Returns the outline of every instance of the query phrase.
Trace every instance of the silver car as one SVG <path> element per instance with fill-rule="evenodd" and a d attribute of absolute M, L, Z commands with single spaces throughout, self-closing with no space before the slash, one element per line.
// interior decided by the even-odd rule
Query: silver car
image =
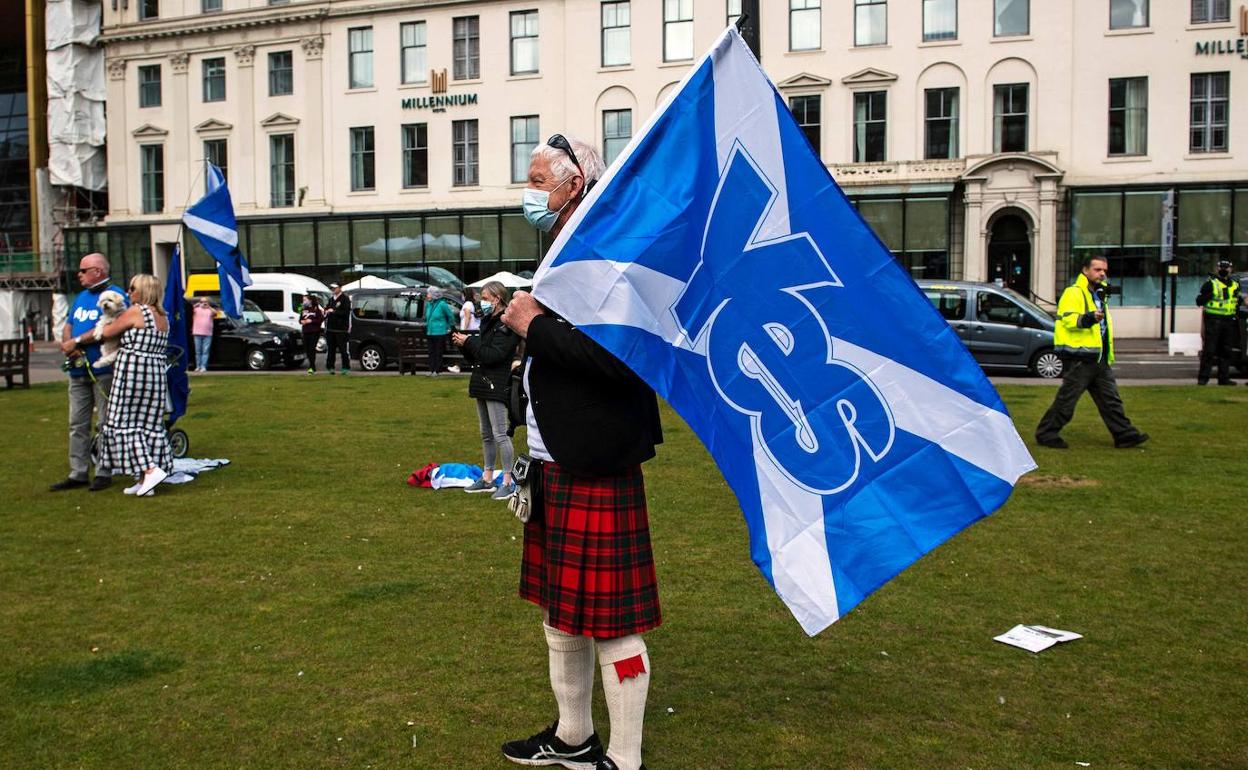
<path fill-rule="evenodd" d="M 1055 320 L 1052 315 L 1017 292 L 994 284 L 923 279 L 916 282 L 935 307 L 950 324 L 976 360 L 984 369 L 1003 369 L 1026 370 L 1045 378 L 1061 377 L 1063 363 L 1053 350 Z"/>

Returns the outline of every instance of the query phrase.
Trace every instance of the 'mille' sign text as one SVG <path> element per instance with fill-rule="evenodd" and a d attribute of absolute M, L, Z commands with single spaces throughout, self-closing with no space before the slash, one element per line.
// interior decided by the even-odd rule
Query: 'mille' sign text
<path fill-rule="evenodd" d="M 1239 21 L 1239 38 L 1220 40 L 1199 41 L 1195 43 L 1195 54 L 1200 55 L 1238 55 L 1242 58 L 1248 59 L 1248 6 L 1240 8 Z"/>

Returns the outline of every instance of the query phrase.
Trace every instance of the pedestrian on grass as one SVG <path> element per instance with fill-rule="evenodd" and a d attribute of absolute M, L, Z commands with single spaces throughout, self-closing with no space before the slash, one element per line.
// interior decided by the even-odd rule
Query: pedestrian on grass
<path fill-rule="evenodd" d="M 451 342 L 462 349 L 465 360 L 474 366 L 467 393 L 476 400 L 484 457 L 482 478 L 465 489 L 470 493 L 493 492 L 493 499 L 506 500 L 516 491 L 511 472 L 515 452 L 508 432 L 509 424 L 508 413 L 509 393 L 508 386 L 519 337 L 500 320 L 510 300 L 510 291 L 497 281 L 491 281 L 482 286 L 480 310 L 482 317 L 478 336 L 455 331 L 451 336 Z M 501 484 L 495 489 L 494 479 L 496 464 L 500 459 L 502 476 Z M 467 300 L 464 307 L 470 307 Z"/>
<path fill-rule="evenodd" d="M 1126 416 L 1113 372 L 1113 328 L 1107 302 L 1110 287 L 1106 280 L 1108 264 L 1104 257 L 1095 256 L 1085 259 L 1081 273 L 1073 285 L 1065 289 L 1059 300 L 1054 338 L 1055 350 L 1062 359 L 1062 383 L 1051 406 L 1040 421 L 1035 436 L 1038 443 L 1049 448 L 1066 449 L 1069 444 L 1058 434 L 1072 418 L 1079 398 L 1085 391 L 1089 393 L 1118 448 L 1136 447 L 1149 439 L 1148 434 L 1139 431 Z"/>
<path fill-rule="evenodd" d="M 330 285 L 332 295 L 324 323 L 327 351 L 326 368 L 329 374 L 334 374 L 335 357 L 337 353 L 340 362 L 342 375 L 349 374 L 348 342 L 351 314 L 351 299 L 336 282 Z"/>
<path fill-rule="evenodd" d="M 207 372 L 213 338 L 215 316 L 216 312 L 206 298 L 201 297 L 196 302 L 192 311 L 192 330 L 196 359 L 195 372 Z"/>
<path fill-rule="evenodd" d="M 304 349 L 308 364 L 307 374 L 312 375 L 316 373 L 317 345 L 321 335 L 325 314 L 320 307 L 318 298 L 312 294 L 304 295 L 299 321 L 301 328 Z"/>
<path fill-rule="evenodd" d="M 94 363 L 100 358 L 100 344 L 90 336 L 101 317 L 100 295 L 108 289 L 124 296 L 124 289 L 110 282 L 110 264 L 103 254 L 93 253 L 82 257 L 76 276 L 83 290 L 76 296 L 62 331 L 61 352 L 70 359 L 68 392 L 69 410 L 69 473 L 66 478 L 49 486 L 51 491 L 60 491 L 89 486 L 92 492 L 104 489 L 112 484 L 112 468 L 96 466 L 94 480 L 88 479 L 92 438 L 92 414 L 97 414 L 98 422 L 102 424 L 107 414 L 112 374 L 112 366 L 95 367 Z"/>
<path fill-rule="evenodd" d="M 643 633 L 660 625 L 661 619 L 641 463 L 653 457 L 662 437 L 656 394 L 624 364 L 574 326 L 544 309 L 528 292 L 516 292 L 502 318 L 526 343 L 527 438 L 532 464 L 520 501 L 529 499 L 532 513 L 525 525 L 520 596 L 542 608 L 551 684 L 559 714 L 551 726 L 529 738 L 503 744 L 503 755 L 523 765 L 554 764 L 596 770 L 640 770 L 643 720 L 651 669 Z M 590 144 L 556 135 L 532 152 L 522 209 L 529 222 L 555 239 L 604 171 L 603 159 Z M 610 724 L 610 745 L 605 752 L 593 726 L 591 707 L 597 649 Z"/>
<path fill-rule="evenodd" d="M 1232 263 L 1227 260 L 1220 260 L 1216 272 L 1202 285 L 1195 303 L 1202 308 L 1202 347 L 1198 377 L 1198 385 L 1207 385 L 1215 361 L 1217 365 L 1217 384 L 1223 386 L 1237 385 L 1230 376 L 1233 343 L 1238 338 L 1237 312 L 1244 302 L 1239 283 L 1232 276 Z"/>
<path fill-rule="evenodd" d="M 442 290 L 437 287 L 429 287 L 427 294 L 425 316 L 430 376 L 436 377 L 441 370 L 446 343 L 456 323 L 456 314 L 443 295 Z"/>
<path fill-rule="evenodd" d="M 116 361 L 110 407 L 100 429 L 96 448 L 98 465 L 134 476 L 138 482 L 124 490 L 126 494 L 142 496 L 153 494 L 154 489 L 172 470 L 173 458 L 165 423 L 168 389 L 169 321 L 161 305 L 163 292 L 159 279 L 152 275 L 141 274 L 133 277 L 129 285 L 130 307 L 105 328 L 95 333 L 96 339 L 120 339 L 120 348 Z"/>

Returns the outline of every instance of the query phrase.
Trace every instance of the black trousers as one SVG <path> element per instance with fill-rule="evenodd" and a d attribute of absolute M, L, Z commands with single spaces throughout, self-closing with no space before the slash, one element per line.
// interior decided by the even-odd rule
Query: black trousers
<path fill-rule="evenodd" d="M 346 370 L 350 367 L 348 352 L 348 330 L 326 330 L 327 348 L 326 370 L 333 371 L 336 353 L 340 356 L 341 364 L 341 369 Z"/>
<path fill-rule="evenodd" d="M 441 371 L 446 342 L 450 334 L 446 335 L 431 335 L 427 337 L 428 345 L 429 367 L 431 373 L 436 373 Z"/>
<path fill-rule="evenodd" d="M 1208 380 L 1216 360 L 1218 371 L 1218 383 L 1230 382 L 1230 367 L 1233 344 L 1237 336 L 1237 320 L 1235 316 L 1215 316 L 1203 313 L 1202 345 L 1198 382 L 1204 385 Z"/>
<path fill-rule="evenodd" d="M 1035 436 L 1039 442 L 1058 438 L 1060 432 L 1073 417 L 1079 399 L 1085 391 L 1090 395 L 1099 412 L 1102 419 L 1117 444 L 1136 437 L 1140 432 L 1127 418 L 1112 369 L 1108 364 L 1074 358 L 1065 358 L 1063 362 L 1063 380 L 1052 404 L 1039 423 Z"/>
<path fill-rule="evenodd" d="M 307 367 L 311 370 L 316 371 L 317 343 L 321 334 L 319 333 L 304 333 L 302 338 L 305 355 L 307 359 Z"/>

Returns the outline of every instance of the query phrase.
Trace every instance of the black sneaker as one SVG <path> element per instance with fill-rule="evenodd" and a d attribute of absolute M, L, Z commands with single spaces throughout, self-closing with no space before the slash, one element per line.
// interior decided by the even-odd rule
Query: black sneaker
<path fill-rule="evenodd" d="M 77 479 L 70 476 L 63 480 L 50 485 L 48 490 L 53 492 L 62 491 L 89 486 L 89 482 L 84 479 Z"/>
<path fill-rule="evenodd" d="M 1066 449 L 1070 447 L 1067 442 L 1059 436 L 1059 437 L 1040 439 L 1042 438 L 1037 438 L 1037 443 L 1042 446 L 1057 449 Z"/>
<path fill-rule="evenodd" d="M 549 766 L 558 765 L 575 770 L 598 770 L 604 757 L 602 743 L 595 732 L 587 740 L 576 746 L 570 746 L 556 736 L 557 721 L 546 729 L 526 739 L 513 741 L 503 744 L 501 750 L 506 758 L 519 764 L 531 766 Z"/>
<path fill-rule="evenodd" d="M 90 484 L 89 489 L 92 492 L 101 491 L 110 487 L 113 482 L 111 476 L 97 474 Z"/>
<path fill-rule="evenodd" d="M 618 770 L 618 766 L 613 760 L 608 757 L 605 757 L 599 761 L 595 769 L 596 770 Z M 639 770 L 645 770 L 645 765 L 643 764 L 639 766 Z"/>
<path fill-rule="evenodd" d="M 1144 444 L 1149 438 L 1149 434 L 1141 432 L 1115 443 L 1116 448 L 1123 449 L 1131 448 Z"/>

